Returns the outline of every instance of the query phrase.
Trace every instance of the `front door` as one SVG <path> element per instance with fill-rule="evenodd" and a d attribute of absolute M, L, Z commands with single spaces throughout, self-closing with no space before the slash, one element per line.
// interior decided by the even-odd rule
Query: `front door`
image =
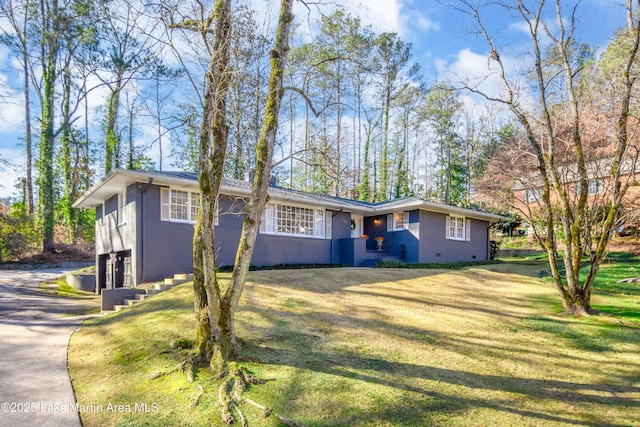
<path fill-rule="evenodd" d="M 352 213 L 351 218 L 351 238 L 358 238 L 363 235 L 363 217 L 359 215 L 353 215 Z"/>

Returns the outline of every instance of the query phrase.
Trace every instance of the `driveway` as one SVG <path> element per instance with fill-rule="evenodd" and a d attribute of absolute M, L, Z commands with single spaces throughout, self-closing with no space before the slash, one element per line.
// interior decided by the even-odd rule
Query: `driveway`
<path fill-rule="evenodd" d="M 63 269 L 46 269 L 42 270 L 0 270 L 0 427 L 29 426 L 82 426 L 74 407 L 75 399 L 67 369 L 67 346 L 71 335 L 86 316 L 64 316 L 65 313 L 86 309 L 90 304 L 85 300 L 48 296 L 38 291 L 39 284 L 43 281 L 53 279 L 70 270 Z"/>

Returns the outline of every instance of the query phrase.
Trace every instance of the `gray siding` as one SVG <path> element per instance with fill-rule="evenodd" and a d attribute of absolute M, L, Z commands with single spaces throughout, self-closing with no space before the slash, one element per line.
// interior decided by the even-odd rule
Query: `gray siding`
<path fill-rule="evenodd" d="M 481 261 L 488 260 L 488 232 L 489 222 L 471 219 L 470 241 L 465 241 L 451 240 L 446 238 L 446 221 L 447 215 L 425 211 L 420 211 L 420 235 L 421 237 L 419 262 L 428 263 L 437 263 L 467 261 Z"/>
<path fill-rule="evenodd" d="M 124 224 L 117 224 L 117 196 L 107 200 L 105 221 L 96 221 L 96 263 L 100 256 L 113 251 L 132 250 L 133 274 L 136 283 L 140 283 L 159 280 L 177 273 L 191 272 L 193 268 L 192 245 L 194 228 L 193 224 L 176 222 L 162 221 L 160 213 L 160 186 L 140 184 L 130 186 L 127 192 L 126 219 Z M 340 248 L 336 239 L 350 236 L 350 213 L 339 212 L 332 219 L 332 231 L 333 239 L 321 239 L 259 234 L 257 238 L 252 263 L 255 267 L 281 264 L 340 263 Z M 215 230 L 217 252 L 216 257 L 219 266 L 231 266 L 234 262 L 242 227 L 244 205 L 231 197 L 223 196 L 220 201 L 218 225 Z M 136 214 L 141 220 L 136 227 Z"/>
<path fill-rule="evenodd" d="M 151 185 L 145 193 L 144 214 L 142 222 L 144 226 L 143 230 L 144 238 L 141 238 L 140 249 L 142 254 L 141 261 L 143 265 L 139 266 L 143 269 L 142 281 L 153 281 L 172 276 L 176 273 L 187 273 L 193 271 L 193 259 L 192 244 L 194 228 L 192 224 L 166 221 L 161 221 L 160 187 Z"/>
<path fill-rule="evenodd" d="M 101 205 L 97 209 L 97 216 L 95 230 L 96 258 L 96 266 L 98 266 L 100 257 L 112 251 L 118 252 L 127 250 L 131 250 L 132 260 L 136 260 L 137 225 L 136 218 L 136 211 L 137 207 L 136 198 L 136 194 L 137 190 L 135 186 L 129 186 L 126 190 L 126 203 L 123 209 L 124 214 L 122 220 L 118 220 L 118 195 L 109 198 L 105 203 L 105 213 L 103 216 Z M 136 276 L 136 266 L 134 261 L 132 268 L 132 272 L 134 279 Z M 101 280 L 100 275 L 102 272 L 97 267 L 97 283 Z"/>
<path fill-rule="evenodd" d="M 265 266 L 281 264 L 310 264 L 314 263 L 327 264 L 334 262 L 339 262 L 339 246 L 333 247 L 332 240 L 300 237 L 263 234 L 258 234 L 255 245 L 252 261 L 253 266 Z M 244 209 L 244 205 L 228 197 L 222 197 L 220 201 L 218 225 L 215 230 L 215 236 L 217 249 L 216 260 L 219 266 L 230 266 L 234 264 L 242 227 Z M 346 232 L 350 233 L 350 215 L 342 213 L 332 219 L 333 240 Z M 343 224 L 345 216 L 348 218 L 346 228 Z"/>
<path fill-rule="evenodd" d="M 256 241 L 252 264 L 256 266 L 266 266 L 280 264 L 323 264 L 348 262 L 361 265 L 369 255 L 374 259 L 376 246 L 375 237 L 380 236 L 385 238 L 384 251 L 387 256 L 402 258 L 407 262 L 444 262 L 484 260 L 488 259 L 488 221 L 471 220 L 471 241 L 459 241 L 446 239 L 446 215 L 420 210 L 409 211 L 409 228 L 397 231 L 387 231 L 387 215 L 364 217 L 364 233 L 369 236 L 364 250 L 364 241 L 358 240 L 357 254 L 352 242 L 343 240 L 351 237 L 351 213 L 331 210 L 332 239 L 325 239 L 263 234 L 259 234 Z M 107 258 L 110 251 L 131 251 L 133 276 L 135 284 L 163 279 L 177 273 L 191 272 L 193 268 L 192 254 L 193 224 L 176 222 L 161 221 L 160 186 L 147 184 L 133 184 L 127 188 L 123 220 L 118 222 L 118 196 L 112 197 L 105 202 L 104 214 L 101 205 L 96 207 L 96 263 Z M 221 266 L 233 266 L 241 231 L 245 205 L 242 201 L 224 195 L 220 200 L 218 225 L 216 231 L 217 263 Z M 341 259 L 348 252 L 348 260 Z M 104 274 L 99 267 L 97 275 Z"/>

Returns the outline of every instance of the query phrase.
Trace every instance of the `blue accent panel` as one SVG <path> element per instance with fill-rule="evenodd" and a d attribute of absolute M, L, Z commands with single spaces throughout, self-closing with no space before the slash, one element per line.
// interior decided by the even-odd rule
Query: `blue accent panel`
<path fill-rule="evenodd" d="M 346 266 L 352 266 L 356 267 L 365 266 L 370 266 L 374 265 L 375 257 L 367 252 L 365 239 L 357 238 L 344 238 L 339 241 L 340 245 L 341 263 Z"/>
<path fill-rule="evenodd" d="M 341 264 L 345 262 L 341 258 L 341 247 L 340 240 L 352 237 L 351 236 L 351 214 L 347 212 L 332 212 L 332 252 L 331 263 L 337 264 Z"/>
<path fill-rule="evenodd" d="M 367 249 L 371 251 L 376 250 L 377 246 L 376 237 L 381 236 L 384 238 L 383 249 L 384 254 L 408 262 L 418 262 L 420 245 L 419 243 L 420 233 L 420 210 L 415 210 L 409 212 L 409 229 L 387 232 L 387 215 L 382 215 L 364 218 L 364 231 L 369 237 L 367 241 Z"/>

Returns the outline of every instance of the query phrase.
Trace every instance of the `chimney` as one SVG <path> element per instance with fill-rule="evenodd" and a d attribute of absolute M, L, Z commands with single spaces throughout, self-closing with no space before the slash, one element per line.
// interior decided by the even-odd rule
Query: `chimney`
<path fill-rule="evenodd" d="M 252 170 L 245 172 L 245 181 L 252 183 L 253 183 L 255 175 L 255 170 L 252 169 Z M 277 187 L 277 180 L 275 175 L 271 175 L 271 177 L 269 180 L 269 187 Z"/>

